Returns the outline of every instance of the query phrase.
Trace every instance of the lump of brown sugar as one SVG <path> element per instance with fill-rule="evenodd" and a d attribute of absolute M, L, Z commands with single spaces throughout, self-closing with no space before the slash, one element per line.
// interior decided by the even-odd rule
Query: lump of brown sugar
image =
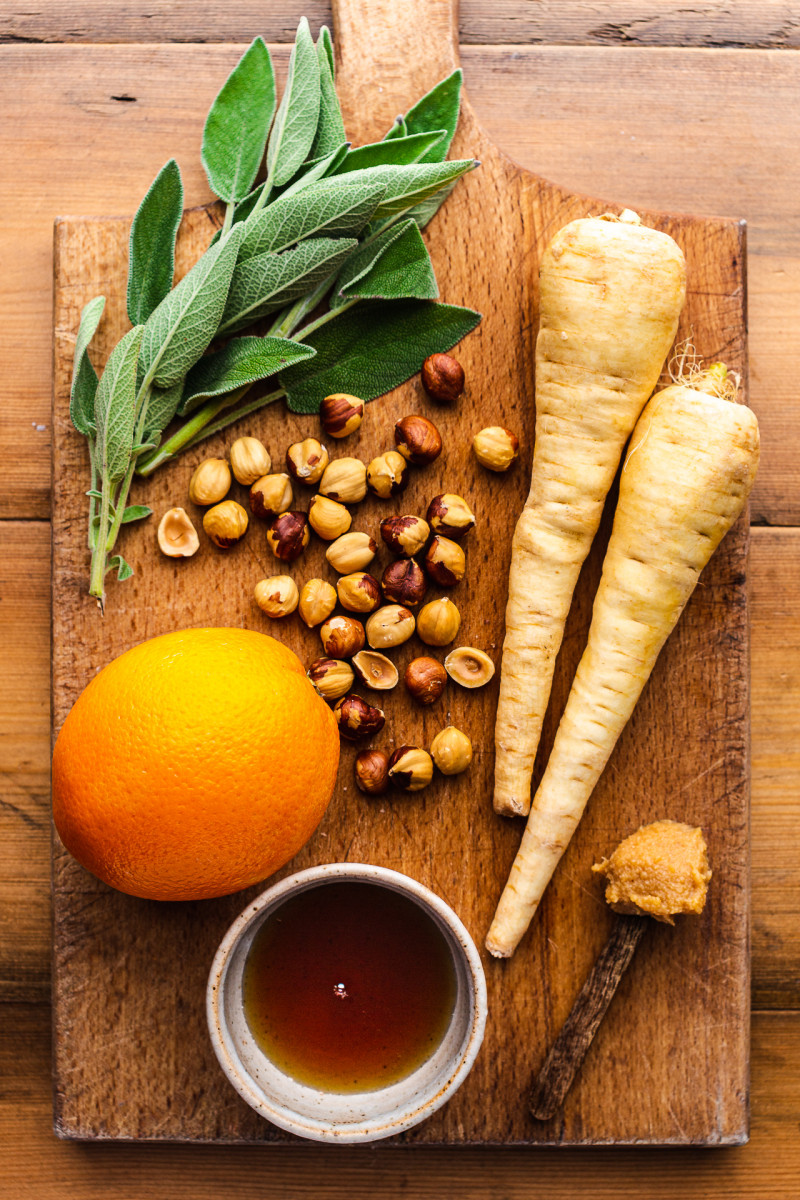
<path fill-rule="evenodd" d="M 647 915 L 673 925 L 675 915 L 702 912 L 711 875 L 702 829 L 670 820 L 661 820 L 642 827 L 622 841 L 610 857 L 594 865 L 592 869 L 607 878 L 605 899 L 614 910 L 621 913 Z"/>

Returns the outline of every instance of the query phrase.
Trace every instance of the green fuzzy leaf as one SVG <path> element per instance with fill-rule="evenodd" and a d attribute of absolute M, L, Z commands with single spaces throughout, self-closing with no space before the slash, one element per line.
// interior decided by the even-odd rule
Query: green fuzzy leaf
<path fill-rule="evenodd" d="M 271 187 L 279 187 L 290 180 L 308 156 L 314 142 L 320 110 L 320 75 L 317 54 L 307 20 L 304 16 L 299 24 L 290 60 L 286 87 L 277 113 L 267 149 L 267 176 Z"/>
<path fill-rule="evenodd" d="M 268 252 L 239 264 L 234 273 L 225 308 L 219 328 L 219 334 L 228 334 L 252 324 L 261 317 L 289 302 L 309 293 L 326 278 L 336 272 L 357 244 L 356 239 L 340 238 L 305 239 L 294 248 L 277 254 Z"/>
<path fill-rule="evenodd" d="M 142 346 L 142 369 L 145 374 L 152 374 L 153 383 L 160 388 L 169 388 L 185 375 L 207 348 L 216 332 L 224 309 L 244 227 L 239 225 L 232 228 L 227 237 L 208 250 L 199 261 L 162 302 L 147 321 Z"/>
<path fill-rule="evenodd" d="M 319 180 L 292 197 L 282 196 L 246 225 L 239 260 L 240 264 L 259 254 L 283 250 L 306 238 L 320 236 L 357 236 L 371 219 L 386 190 L 384 182 L 348 178 L 337 177 Z"/>
<path fill-rule="evenodd" d="M 395 120 L 392 126 L 386 134 L 383 140 L 387 141 L 407 136 L 408 131 L 404 116 L 398 116 Z"/>
<path fill-rule="evenodd" d="M 117 554 L 108 560 L 106 568 L 106 573 L 117 568 L 117 580 L 121 582 L 126 580 L 131 577 L 134 573 L 133 569 L 121 555 Z"/>
<path fill-rule="evenodd" d="M 447 135 L 445 130 L 439 130 L 390 139 L 358 147 L 349 151 L 336 172 L 340 175 L 366 168 L 391 165 L 408 165 L 422 161 L 428 151 Z"/>
<path fill-rule="evenodd" d="M 446 351 L 473 329 L 481 319 L 479 314 L 469 309 L 417 300 L 401 300 L 389 302 L 366 302 L 342 313 L 304 340 L 317 351 L 315 359 L 283 371 L 280 376 L 281 385 L 286 389 L 288 406 L 293 412 L 316 413 L 324 396 L 339 391 L 357 395 L 367 401 L 386 393 L 418 372 L 424 359 L 432 353 Z"/>
<path fill-rule="evenodd" d="M 373 222 L 405 211 L 420 203 L 477 166 L 475 160 L 452 160 L 436 164 L 415 164 L 404 166 L 380 166 L 350 173 L 343 179 L 368 184 L 385 185 L 385 194 L 373 216 Z"/>
<path fill-rule="evenodd" d="M 130 330 L 118 343 L 108 360 L 95 396 L 96 454 L 98 468 L 103 478 L 115 482 L 124 476 L 130 461 L 135 423 L 137 363 L 145 326 L 139 325 Z"/>
<path fill-rule="evenodd" d="M 408 211 L 408 217 L 414 219 L 420 229 L 424 229 L 450 196 L 456 185 L 454 182 L 434 195 L 429 197 L 418 205 Z"/>
<path fill-rule="evenodd" d="M 329 27 L 322 25 L 319 31 L 317 46 L 318 52 L 321 45 L 327 57 L 329 68 L 332 80 L 335 82 L 335 58 L 332 38 Z"/>
<path fill-rule="evenodd" d="M 329 54 L 329 50 L 324 41 L 324 33 L 328 33 L 328 42 L 331 34 L 322 26 L 316 48 L 319 69 L 320 89 L 320 102 L 318 124 L 311 152 L 312 157 L 317 158 L 328 154 L 346 140 L 344 125 L 339 102 L 334 85 L 334 73 Z"/>
<path fill-rule="evenodd" d="M 365 255 L 360 262 L 358 252 L 345 267 L 337 282 L 337 293 L 344 302 L 355 298 L 393 300 L 408 298 L 431 300 L 437 298 L 439 293 L 431 260 L 416 223 L 411 219 L 389 228 L 370 245 L 361 248 Z M 349 278 L 345 274 L 354 269 L 354 274 Z"/>
<path fill-rule="evenodd" d="M 427 154 L 421 161 L 431 163 L 445 160 L 457 126 L 460 108 L 460 95 L 463 76 L 461 70 L 457 69 L 437 85 L 417 102 L 405 115 L 405 123 L 409 134 L 418 133 L 443 128 L 446 132 L 445 138 L 429 150 Z"/>
<path fill-rule="evenodd" d="M 153 510 L 149 507 L 144 505 L 132 505 L 125 508 L 121 521 L 122 524 L 128 524 L 145 518 L 152 514 Z"/>
<path fill-rule="evenodd" d="M 202 160 L 212 191 L 226 202 L 242 200 L 250 192 L 262 161 L 275 108 L 276 92 L 274 73 L 268 48 L 261 37 L 256 37 L 229 76 L 213 103 L 205 124 L 202 147 Z"/>
<path fill-rule="evenodd" d="M 171 158 L 159 172 L 141 203 L 132 223 L 129 245 L 129 264 L 127 290 L 127 312 L 132 325 L 144 323 L 172 288 L 174 269 L 175 243 L 183 209 L 183 187 L 178 163 Z"/>
<path fill-rule="evenodd" d="M 75 429 L 86 437 L 93 437 L 96 431 L 94 412 L 95 397 L 98 385 L 98 376 L 88 356 L 88 347 L 96 331 L 103 313 L 106 301 L 104 297 L 100 296 L 89 301 L 82 311 L 75 345 L 70 402 L 70 415 Z"/>
<path fill-rule="evenodd" d="M 320 158 L 304 163 L 298 174 L 280 193 L 280 199 L 295 195 L 318 180 L 334 173 L 347 154 L 350 143 L 342 142 L 329 153 Z"/>
<path fill-rule="evenodd" d="M 242 223 L 248 219 L 266 184 L 262 182 L 241 201 L 235 207 L 231 224 L 234 225 Z M 216 230 L 209 244 L 208 250 L 220 241 L 222 234 L 222 226 Z"/>
<path fill-rule="evenodd" d="M 154 439 L 158 440 L 177 412 L 182 398 L 184 386 L 184 378 L 180 377 L 175 384 L 167 388 L 153 388 L 149 400 L 143 428 L 145 440 Z"/>
<path fill-rule="evenodd" d="M 314 349 L 292 340 L 272 337 L 243 337 L 231 340 L 223 349 L 204 356 L 188 374 L 181 411 L 183 415 L 191 412 L 207 399 L 227 393 L 270 377 L 286 367 L 313 357 Z"/>

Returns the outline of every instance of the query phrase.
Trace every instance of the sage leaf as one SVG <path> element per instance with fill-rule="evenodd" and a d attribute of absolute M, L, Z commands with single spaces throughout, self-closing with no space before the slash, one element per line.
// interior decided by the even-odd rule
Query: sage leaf
<path fill-rule="evenodd" d="M 143 428 L 145 441 L 153 440 L 155 445 L 163 432 L 176 414 L 182 398 L 184 385 L 184 380 L 181 376 L 176 383 L 169 387 L 163 389 L 154 387 L 151 391 L 143 424 Z"/>
<path fill-rule="evenodd" d="M 132 325 L 144 323 L 169 292 L 173 281 L 176 236 L 183 212 L 183 187 L 178 163 L 171 158 L 159 172 L 142 201 L 132 223 L 129 244 L 129 263 L 127 289 L 127 312 Z"/>
<path fill-rule="evenodd" d="M 326 55 L 332 80 L 335 82 L 335 58 L 332 38 L 329 27 L 324 25 L 320 27 L 318 38 L 317 47 L 318 53 L 321 46 Z"/>
<path fill-rule="evenodd" d="M 324 39 L 326 32 L 330 44 L 330 34 L 326 27 L 321 28 L 316 48 L 319 69 L 320 91 L 320 101 L 318 123 L 311 151 L 312 157 L 316 158 L 328 154 L 346 140 L 344 125 L 339 102 L 334 85 L 334 71 L 329 53 L 329 49 L 332 54 L 332 45 L 326 46 Z"/>
<path fill-rule="evenodd" d="M 368 401 L 391 390 L 419 371 L 423 360 L 432 353 L 446 351 L 473 329 L 481 319 L 480 314 L 469 309 L 419 300 L 402 300 L 387 302 L 365 302 L 339 314 L 304 340 L 317 351 L 315 359 L 291 367 L 281 372 L 280 382 L 287 392 L 287 401 L 291 412 L 316 413 L 323 397 L 338 391 L 356 395 Z"/>
<path fill-rule="evenodd" d="M 95 399 L 96 451 L 97 463 L 102 479 L 114 482 L 124 477 L 130 461 L 136 414 L 136 369 L 145 326 L 137 325 L 120 340 L 110 356 L 98 386 Z"/>
<path fill-rule="evenodd" d="M 404 212 L 442 189 L 476 167 L 477 163 L 472 159 L 429 164 L 413 164 L 405 166 L 380 166 L 352 172 L 342 178 L 351 182 L 383 184 L 386 190 L 384 196 L 373 215 L 373 222 L 392 215 Z"/>
<path fill-rule="evenodd" d="M 338 167 L 345 158 L 350 145 L 345 141 L 336 146 L 332 151 L 318 159 L 304 163 L 298 174 L 280 193 L 281 199 L 294 195 L 318 180 L 337 171 Z"/>
<path fill-rule="evenodd" d="M 372 143 L 350 150 L 337 170 L 339 176 L 355 170 L 386 165 L 408 165 L 422 161 L 428 151 L 446 136 L 446 131 L 442 129 Z"/>
<path fill-rule="evenodd" d="M 229 76 L 213 103 L 205 123 L 201 157 L 211 187 L 215 194 L 227 202 L 238 201 L 247 196 L 253 185 L 263 158 L 275 109 L 276 91 L 274 74 L 269 50 L 261 37 L 256 37 Z"/>
<path fill-rule="evenodd" d="M 311 358 L 315 353 L 312 348 L 292 340 L 272 337 L 242 337 L 233 339 L 222 349 L 204 356 L 192 369 L 187 377 L 181 411 L 183 415 L 191 412 L 207 399 L 227 393 L 270 377 L 289 365 Z"/>
<path fill-rule="evenodd" d="M 457 69 L 433 88 L 414 105 L 405 115 L 405 124 L 409 134 L 418 133 L 443 128 L 446 132 L 444 139 L 429 150 L 421 161 L 431 163 L 445 160 L 457 126 L 460 108 L 460 95 L 463 76 L 461 70 Z"/>
<path fill-rule="evenodd" d="M 142 369 L 157 387 L 167 388 L 178 382 L 202 355 L 216 333 L 225 305 L 244 227 L 240 224 L 232 228 L 227 236 L 207 251 L 199 261 L 161 303 L 146 322 L 142 348 Z"/>
<path fill-rule="evenodd" d="M 304 16 L 299 24 L 290 60 L 286 85 L 275 120 L 267 149 L 267 177 L 271 187 L 281 186 L 290 180 L 308 156 L 313 144 L 317 128 L 320 106 L 320 75 L 317 54 L 307 20 Z"/>
<path fill-rule="evenodd" d="M 337 177 L 320 180 L 291 197 L 282 196 L 246 225 L 239 257 L 240 264 L 255 256 L 269 251 L 278 252 L 306 238 L 322 235 L 333 236 L 356 236 L 363 230 L 373 216 L 386 191 L 385 182 Z"/>
<path fill-rule="evenodd" d="M 133 569 L 121 555 L 117 554 L 110 558 L 107 563 L 105 573 L 107 573 L 113 569 L 117 569 L 117 580 L 121 582 L 126 580 L 131 577 L 134 573 Z"/>
<path fill-rule="evenodd" d="M 145 518 L 152 514 L 153 510 L 149 506 L 143 505 L 132 505 L 125 508 L 121 521 L 122 524 L 128 524 Z"/>
<path fill-rule="evenodd" d="M 88 356 L 88 347 L 96 331 L 103 313 L 106 301 L 104 297 L 98 296 L 89 301 L 82 311 L 74 350 L 73 371 L 70 400 L 70 414 L 72 422 L 77 431 L 87 437 L 93 437 L 95 433 L 94 403 L 98 384 L 98 376 Z"/>
<path fill-rule="evenodd" d="M 337 281 L 338 296 L 343 302 L 354 298 L 394 300 L 408 298 L 435 300 L 438 296 L 438 288 L 429 254 L 415 221 L 407 220 L 389 228 L 371 244 L 361 247 L 346 265 Z M 348 279 L 350 271 L 356 272 Z M 360 253 L 365 257 L 359 262 Z"/>
<path fill-rule="evenodd" d="M 404 116 L 398 116 L 389 130 L 384 137 L 385 141 L 407 136 L 408 131 Z"/>
<path fill-rule="evenodd" d="M 408 211 L 407 216 L 414 219 L 420 229 L 424 229 L 433 217 L 447 200 L 457 184 L 453 183 L 428 198 Z"/>
<path fill-rule="evenodd" d="M 248 219 L 260 196 L 266 184 L 262 182 L 242 200 L 235 207 L 231 223 L 233 225 L 244 222 Z M 221 227 L 216 230 L 209 244 L 209 249 L 218 243 L 221 238 L 223 231 Z"/>
<path fill-rule="evenodd" d="M 338 270 L 358 243 L 352 238 L 319 238 L 304 240 L 294 248 L 280 253 L 268 252 L 239 264 L 234 272 L 229 293 L 218 331 L 220 335 L 230 333 L 251 324 L 259 318 L 293 300 L 305 295 Z"/>

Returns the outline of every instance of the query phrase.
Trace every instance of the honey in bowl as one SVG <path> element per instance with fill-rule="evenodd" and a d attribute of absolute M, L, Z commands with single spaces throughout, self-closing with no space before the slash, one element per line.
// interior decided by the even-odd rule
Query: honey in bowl
<path fill-rule="evenodd" d="M 255 1041 L 277 1067 L 300 1082 L 332 1093 L 371 1091 L 394 1083 L 408 1076 L 435 1052 L 448 1030 L 456 999 L 456 973 L 447 940 L 433 919 L 408 897 L 388 888 L 360 881 L 327 883 L 299 893 L 271 912 L 255 935 L 245 965 L 243 983 L 245 1017 Z"/>

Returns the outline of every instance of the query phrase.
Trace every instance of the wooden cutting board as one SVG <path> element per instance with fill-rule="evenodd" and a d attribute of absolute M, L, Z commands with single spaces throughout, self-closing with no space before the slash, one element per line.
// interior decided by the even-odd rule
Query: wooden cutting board
<path fill-rule="evenodd" d="M 509 963 L 485 958 L 490 1007 L 487 1036 L 473 1073 L 453 1100 L 427 1122 L 395 1140 L 408 1144 L 731 1144 L 746 1140 L 748 1114 L 749 950 L 747 520 L 743 518 L 716 555 L 662 657 L 523 944 Z M 424 512 L 430 497 L 446 489 L 465 494 L 479 517 L 467 543 L 468 574 L 453 595 L 464 617 L 459 643 L 481 646 L 499 661 L 512 530 L 527 491 L 534 428 L 533 379 L 537 266 L 542 249 L 561 226 L 576 216 L 625 206 L 624 163 L 614 203 L 571 195 L 508 160 L 486 139 L 466 101 L 452 154 L 479 158 L 483 166 L 461 183 L 426 233 L 444 300 L 478 308 L 485 320 L 457 351 L 467 373 L 467 391 L 455 411 L 432 410 L 417 379 L 370 405 L 360 434 L 334 450 L 368 459 L 390 445 L 394 420 L 414 410 L 432 415 L 444 437 L 445 452 L 433 467 L 416 472 L 400 506 L 371 499 L 358 507 L 353 526 L 376 533 L 378 521 L 393 511 Z M 231 920 L 260 889 L 201 904 L 162 904 L 137 900 L 108 889 L 78 866 L 53 837 L 55 1131 L 65 1137 L 281 1143 L 293 1139 L 257 1117 L 230 1088 L 215 1062 L 204 1025 L 204 987 L 213 952 Z M 125 585 L 111 584 L 105 619 L 86 595 L 86 449 L 67 419 L 70 365 L 80 309 L 98 291 L 109 297 L 97 347 L 103 360 L 123 330 L 128 219 L 66 219 L 56 223 L 54 436 L 53 733 L 95 672 L 129 646 L 173 628 L 235 624 L 273 633 L 309 661 L 319 654 L 318 638 L 295 619 L 272 625 L 253 604 L 253 586 L 276 569 L 258 521 L 232 552 L 219 553 L 204 539 L 197 557 L 177 564 L 156 551 L 155 517 L 125 533 L 123 550 L 137 574 Z M 368 800 L 353 787 L 351 748 L 345 748 L 337 793 L 316 835 L 282 874 L 328 860 L 369 861 L 405 871 L 451 903 L 480 946 L 523 828 L 492 813 L 493 728 L 497 682 L 476 694 L 451 687 L 436 707 L 420 712 L 399 689 L 386 698 L 387 725 L 377 744 L 429 743 L 438 729 L 451 722 L 469 732 L 477 752 L 469 775 L 437 782 L 421 794 Z M 523 1098 L 609 929 L 609 915 L 589 866 L 641 822 L 664 816 L 700 823 L 707 835 L 715 877 L 704 916 L 649 931 L 561 1116 L 542 1126 L 529 1119 Z M 457 62 L 455 11 L 447 0 L 341 0 L 334 4 L 339 87 L 348 133 L 356 144 L 371 140 Z M 721 357 L 746 380 L 744 228 L 734 221 L 643 213 L 644 220 L 673 234 L 686 252 L 690 289 L 680 329 L 706 358 Z M 318 432 L 317 421 L 273 406 L 176 462 L 135 491 L 156 510 L 186 503 L 192 466 L 246 432 L 263 438 L 278 463 L 290 442 Z M 608 519 L 578 586 L 558 666 L 536 774 L 541 773 L 585 638 L 608 529 Z M 521 436 L 521 461 L 506 477 L 486 474 L 470 454 L 471 435 L 486 424 L 505 424 Z M 212 209 L 187 212 L 180 234 L 178 271 L 184 272 L 204 248 L 218 216 Z M 298 581 L 328 572 L 317 541 L 291 570 Z M 401 667 L 421 649 L 415 638 L 396 655 Z"/>

